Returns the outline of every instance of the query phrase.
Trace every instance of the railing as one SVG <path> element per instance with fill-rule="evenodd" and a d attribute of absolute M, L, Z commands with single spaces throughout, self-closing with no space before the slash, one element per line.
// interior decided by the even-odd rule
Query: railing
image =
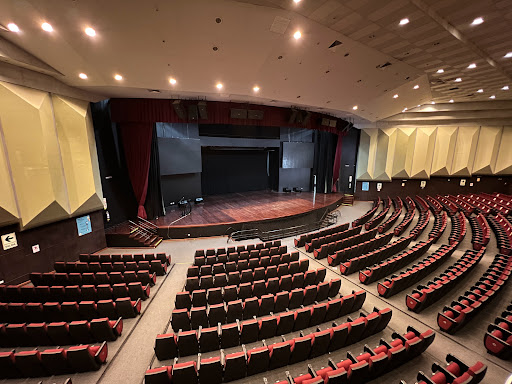
<path fill-rule="evenodd" d="M 158 226 L 140 217 L 137 217 L 138 223 L 138 225 L 145 229 L 146 230 L 153 233 L 153 234 L 157 234 L 158 230 Z"/>
<path fill-rule="evenodd" d="M 145 241 L 148 240 L 154 236 L 153 232 L 148 231 L 148 230 L 139 224 L 130 220 L 128 221 L 130 228 L 130 233 L 140 237 Z"/>

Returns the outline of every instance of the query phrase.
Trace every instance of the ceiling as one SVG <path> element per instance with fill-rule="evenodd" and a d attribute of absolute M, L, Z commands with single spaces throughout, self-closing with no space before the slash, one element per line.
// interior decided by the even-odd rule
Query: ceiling
<path fill-rule="evenodd" d="M 21 32 L 0 31 L 0 61 L 27 67 L 51 75 L 67 84 L 108 97 L 136 97 L 189 98 L 260 103 L 279 106 L 293 106 L 327 113 L 361 122 L 380 120 L 421 104 L 437 102 L 489 101 L 489 96 L 495 95 L 496 100 L 511 99 L 509 92 L 500 89 L 506 85 L 512 86 L 512 59 L 502 57 L 512 49 L 512 31 L 508 24 L 512 18 L 512 1 L 478 0 L 302 0 L 298 5 L 291 0 L 107 0 L 1 0 L 0 25 L 16 22 Z M 55 28 L 51 33 L 43 31 L 40 26 L 45 20 Z M 94 27 L 96 35 L 93 39 L 84 33 L 85 27 Z M 475 17 L 484 17 L 484 24 L 469 26 Z M 9 44 L 26 51 L 24 55 L 4 47 Z M 303 37 L 296 41 L 292 35 L 299 29 Z M 407 25 L 398 26 L 402 17 L 411 20 Z M 114 74 L 122 74 L 123 81 L 114 81 Z M 214 87 L 219 81 L 225 85 L 221 91 Z M 84 72 L 89 77 L 84 81 L 77 76 Z M 149 93 L 148 89 L 159 89 L 159 94 Z M 466 69 L 471 62 L 478 66 L 474 69 Z M 178 81 L 174 86 L 168 82 L 171 77 Z M 257 94 L 252 89 L 254 85 L 261 87 Z M 342 43 L 333 48 L 329 48 L 334 41 Z M 442 67 L 444 74 L 435 73 Z M 453 82 L 459 76 L 462 82 Z"/>

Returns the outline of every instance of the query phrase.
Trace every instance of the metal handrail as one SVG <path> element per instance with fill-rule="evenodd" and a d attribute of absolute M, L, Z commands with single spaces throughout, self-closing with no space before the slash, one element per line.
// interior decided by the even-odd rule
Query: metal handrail
<path fill-rule="evenodd" d="M 158 228 L 156 225 L 140 217 L 138 217 L 138 225 L 150 232 L 157 234 Z"/>

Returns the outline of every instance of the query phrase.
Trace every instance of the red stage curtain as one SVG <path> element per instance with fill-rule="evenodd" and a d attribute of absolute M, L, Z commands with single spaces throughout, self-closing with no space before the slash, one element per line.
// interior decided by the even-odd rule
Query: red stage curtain
<path fill-rule="evenodd" d="M 333 185 L 332 190 L 333 192 L 337 192 L 337 188 L 336 184 L 339 179 L 340 170 L 341 166 L 341 153 L 342 149 L 343 135 L 339 134 L 338 133 L 338 137 L 335 156 L 333 172 Z"/>
<path fill-rule="evenodd" d="M 153 123 L 145 122 L 136 122 L 132 123 L 124 123 L 120 125 L 120 130 L 122 138 L 126 162 L 132 186 L 138 205 L 138 216 L 146 219 L 147 217 L 144 205 L 146 198 L 148 183 L 148 178 L 150 162 L 151 148 L 153 129 Z"/>

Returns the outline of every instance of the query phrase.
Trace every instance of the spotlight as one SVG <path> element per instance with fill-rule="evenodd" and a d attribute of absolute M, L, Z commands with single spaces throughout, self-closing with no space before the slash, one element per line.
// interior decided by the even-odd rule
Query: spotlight
<path fill-rule="evenodd" d="M 416 90 L 417 89 L 419 89 L 419 85 L 416 85 L 412 88 Z"/>
<path fill-rule="evenodd" d="M 114 76 L 115 80 L 120 81 L 123 79 L 123 76 L 122 76 L 118 74 L 117 74 Z"/>
<path fill-rule="evenodd" d="M 44 31 L 48 32 L 52 32 L 53 30 L 53 28 L 49 23 L 45 22 L 43 23 L 42 23 L 41 27 Z"/>
<path fill-rule="evenodd" d="M 293 36 L 296 40 L 300 39 L 302 35 L 300 31 L 296 31 Z"/>
<path fill-rule="evenodd" d="M 18 33 L 20 30 L 18 26 L 14 23 L 9 23 L 7 26 L 8 29 L 12 32 Z"/>
<path fill-rule="evenodd" d="M 85 32 L 88 36 L 93 37 L 97 34 L 96 33 L 94 29 L 90 27 L 86 27 L 88 28 L 85 28 Z"/>
<path fill-rule="evenodd" d="M 80 73 L 79 76 L 81 79 L 86 79 L 89 77 L 84 73 Z"/>
<path fill-rule="evenodd" d="M 175 85 L 177 82 L 177 80 L 173 78 L 170 78 L 169 81 L 171 85 Z"/>
<path fill-rule="evenodd" d="M 216 86 L 218 90 L 219 88 L 219 90 L 223 88 L 223 84 L 222 83 L 218 83 Z"/>
<path fill-rule="evenodd" d="M 482 24 L 484 21 L 485 20 L 481 17 L 476 17 L 478 18 L 475 18 L 471 24 L 472 26 L 473 24 L 473 26 Z"/>
<path fill-rule="evenodd" d="M 477 65 L 474 63 L 470 63 L 472 64 L 468 65 L 467 69 L 468 67 L 468 69 L 472 69 L 476 68 Z"/>
<path fill-rule="evenodd" d="M 405 25 L 409 23 L 409 19 L 408 18 L 404 18 L 400 20 L 399 25 L 401 26 Z"/>

